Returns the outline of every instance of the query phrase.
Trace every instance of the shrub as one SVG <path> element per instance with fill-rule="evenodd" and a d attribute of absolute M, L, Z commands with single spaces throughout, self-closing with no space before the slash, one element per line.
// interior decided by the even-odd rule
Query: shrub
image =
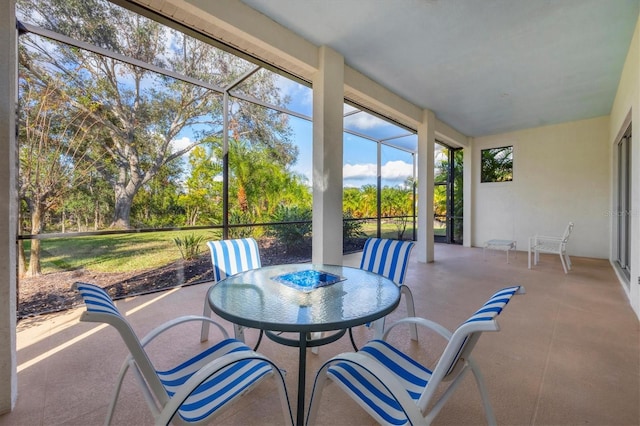
<path fill-rule="evenodd" d="M 311 209 L 294 206 L 292 207 L 279 205 L 275 210 L 272 216 L 273 222 L 303 222 L 298 223 L 279 225 L 270 225 L 270 233 L 283 243 L 288 247 L 292 248 L 301 247 L 304 243 L 304 237 L 310 234 L 312 229 L 312 214 Z"/>
<path fill-rule="evenodd" d="M 200 251 L 199 246 L 205 238 L 201 235 L 190 234 L 185 236 L 184 238 L 177 237 L 173 239 L 180 251 L 181 255 L 184 260 L 191 260 L 195 259 L 198 255 Z"/>
<path fill-rule="evenodd" d="M 364 225 L 364 221 L 360 219 L 354 221 L 352 212 L 346 211 L 343 216 L 343 239 L 356 238 L 362 237 L 366 236 L 366 235 L 363 229 Z"/>

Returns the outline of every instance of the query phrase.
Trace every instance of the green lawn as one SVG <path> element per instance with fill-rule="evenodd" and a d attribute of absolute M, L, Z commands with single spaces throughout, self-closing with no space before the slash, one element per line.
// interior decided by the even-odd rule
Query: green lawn
<path fill-rule="evenodd" d="M 174 239 L 178 237 L 183 239 L 187 236 L 203 236 L 203 241 L 199 247 L 201 253 L 207 251 L 206 241 L 221 238 L 221 230 L 199 230 L 156 232 L 146 232 L 127 234 L 45 239 L 41 244 L 41 267 L 43 274 L 83 268 L 97 272 L 126 272 L 160 267 L 182 258 Z M 396 225 L 392 223 L 382 223 L 382 238 L 398 239 L 398 233 Z M 367 236 L 375 236 L 377 231 L 375 222 L 364 223 L 363 230 Z M 412 227 L 408 226 L 404 234 L 405 239 L 413 236 Z M 28 261 L 30 241 L 23 241 Z"/>
<path fill-rule="evenodd" d="M 390 222 L 382 222 L 381 227 L 381 238 L 398 239 L 398 228 L 394 223 Z M 364 222 L 363 231 L 367 236 L 372 237 L 376 236 L 377 232 L 377 225 L 375 221 Z M 411 238 L 413 237 L 413 227 L 410 222 L 404 232 L 404 239 Z"/>
<path fill-rule="evenodd" d="M 175 237 L 184 238 L 188 235 L 202 235 L 204 239 L 200 246 L 200 252 L 207 250 L 205 241 L 221 238 L 220 230 L 196 230 L 190 231 L 150 232 L 130 234 L 94 236 L 71 238 L 60 238 L 43 240 L 41 246 L 41 264 L 43 273 L 49 273 L 82 268 L 98 272 L 125 272 L 159 267 L 181 258 L 181 254 L 174 240 Z M 25 252 L 29 256 L 30 241 L 25 241 Z"/>

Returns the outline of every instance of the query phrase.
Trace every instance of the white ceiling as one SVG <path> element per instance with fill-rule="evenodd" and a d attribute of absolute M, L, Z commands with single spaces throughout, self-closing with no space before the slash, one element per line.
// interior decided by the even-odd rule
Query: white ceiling
<path fill-rule="evenodd" d="M 476 137 L 609 114 L 639 12 L 640 0 L 241 0 L 246 4 L 316 45 L 327 45 L 343 55 L 347 64 L 419 107 L 431 109 L 439 119 L 466 135 Z"/>

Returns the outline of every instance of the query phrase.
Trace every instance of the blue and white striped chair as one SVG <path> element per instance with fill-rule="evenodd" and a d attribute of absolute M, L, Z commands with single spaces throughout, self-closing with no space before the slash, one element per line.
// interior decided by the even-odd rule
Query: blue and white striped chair
<path fill-rule="evenodd" d="M 365 243 L 360 265 L 360 269 L 376 273 L 390 279 L 400 286 L 402 295 L 404 295 L 406 304 L 408 317 L 415 317 L 415 309 L 414 300 L 410 289 L 404 283 L 405 278 L 408 267 L 410 253 L 414 246 L 414 242 L 389 239 L 369 238 Z M 385 318 L 376 321 L 371 325 L 374 330 L 374 338 L 380 338 L 384 330 Z M 410 325 L 411 340 L 418 340 L 417 329 L 416 325 Z"/>
<path fill-rule="evenodd" d="M 221 240 L 207 242 L 211 255 L 214 277 L 214 283 L 234 274 L 261 267 L 261 262 L 259 248 L 256 241 L 252 238 Z M 242 326 L 234 324 L 234 337 L 245 343 L 244 330 Z M 208 339 L 209 327 L 209 323 L 202 323 L 201 339 L 202 343 Z M 210 317 L 212 312 L 208 302 L 208 298 L 205 298 L 203 316 Z M 254 350 L 256 350 L 262 338 L 263 331 L 261 330 Z"/>
<path fill-rule="evenodd" d="M 77 282 L 73 286 L 83 297 L 87 310 L 81 316 L 80 321 L 108 323 L 118 331 L 130 352 L 121 369 L 113 398 L 109 406 L 106 424 L 110 425 L 124 377 L 129 368 L 133 369 L 157 424 L 207 424 L 222 408 L 235 401 L 267 377 L 272 377 L 277 381 L 285 422 L 294 423 L 282 372 L 269 359 L 253 351 L 240 341 L 230 338 L 222 326 L 209 318 L 197 316 L 179 317 L 160 326 L 140 340 L 107 293 L 98 286 Z M 170 369 L 156 371 L 144 347 L 166 330 L 191 321 L 204 321 L 214 324 L 223 336 L 223 340 Z"/>
<path fill-rule="evenodd" d="M 357 352 L 338 355 L 326 362 L 317 373 L 309 409 L 308 423 L 312 424 L 316 418 L 319 404 L 327 378 L 338 385 L 380 424 L 403 425 L 428 425 L 433 421 L 469 370 L 474 374 L 483 404 L 488 425 L 496 425 L 496 420 L 491 407 L 481 373 L 470 354 L 483 331 L 500 331 L 496 319 L 514 294 L 525 292 L 522 286 L 512 286 L 498 291 L 477 311 L 452 333 L 438 323 L 420 318 L 409 318 L 401 319 L 386 330 L 381 340 L 372 340 Z M 429 328 L 449 341 L 432 371 L 386 342 L 389 331 L 403 323 L 413 323 Z M 436 393 L 441 383 L 446 381 L 450 384 L 440 392 Z M 433 401 L 435 395 L 441 395 L 437 401 Z"/>

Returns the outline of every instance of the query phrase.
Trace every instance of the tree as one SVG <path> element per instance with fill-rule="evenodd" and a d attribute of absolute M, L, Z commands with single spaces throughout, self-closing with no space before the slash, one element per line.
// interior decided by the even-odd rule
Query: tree
<path fill-rule="evenodd" d="M 361 212 L 361 217 L 369 218 L 378 216 L 377 209 L 378 190 L 376 185 L 368 184 L 361 187 L 361 203 L 360 208 Z"/>
<path fill-rule="evenodd" d="M 182 191 L 182 184 L 179 179 L 182 173 L 182 169 L 181 162 L 174 161 L 165 165 L 153 178 L 138 191 L 134 199 L 131 211 L 131 220 L 135 227 L 150 227 L 154 228 L 183 226 L 185 223 L 185 211 L 178 201 Z"/>
<path fill-rule="evenodd" d="M 194 148 L 189 154 L 189 163 L 191 172 L 185 183 L 185 192 L 181 194 L 178 201 L 185 211 L 185 225 L 190 226 L 201 224 L 221 223 L 222 215 L 222 182 L 216 177 L 222 174 L 222 163 L 216 159 L 211 143 Z"/>
<path fill-rule="evenodd" d="M 273 213 L 278 204 L 286 202 L 287 194 L 296 191 L 295 195 L 303 195 L 305 191 L 309 196 L 302 200 L 296 200 L 292 197 L 288 197 L 290 202 L 296 201 L 288 204 L 304 204 L 307 200 L 310 207 L 310 193 L 308 188 L 304 191 L 299 191 L 300 185 L 295 176 L 282 165 L 275 161 L 272 150 L 266 149 L 256 150 L 243 141 L 231 140 L 229 153 L 230 185 L 230 210 L 234 209 L 249 221 L 260 221 L 269 216 Z"/>
<path fill-rule="evenodd" d="M 64 97 L 56 86 L 43 86 L 21 67 L 19 78 L 19 85 L 21 104 L 19 110 L 20 129 L 19 136 L 19 197 L 26 204 L 30 217 L 30 233 L 35 236 L 42 232 L 46 213 L 61 205 L 66 195 L 70 193 L 75 185 L 80 185 L 87 181 L 93 166 L 84 155 L 86 145 L 91 141 L 86 137 L 90 130 L 89 118 L 86 113 L 68 107 L 69 99 Z M 20 247 L 22 264 L 19 276 L 35 276 L 40 274 L 40 239 L 32 239 L 31 244 L 29 265 L 27 270 L 22 244 Z"/>
<path fill-rule="evenodd" d="M 411 187 L 409 179 L 405 186 L 390 187 L 386 186 L 382 188 L 381 215 L 385 217 L 392 217 L 397 229 L 397 235 L 398 239 L 403 239 L 406 228 L 409 218 L 412 214 L 413 198 L 412 185 Z"/>
<path fill-rule="evenodd" d="M 350 188 L 343 188 L 343 210 L 348 217 L 358 218 L 363 217 L 361 207 L 362 200 L 360 189 L 352 187 Z"/>
<path fill-rule="evenodd" d="M 87 155 L 107 182 L 112 186 L 114 194 L 114 213 L 111 227 L 129 228 L 133 200 L 140 189 L 154 178 L 162 168 L 211 137 L 219 137 L 223 129 L 222 96 L 218 92 L 115 59 L 60 43 L 46 42 L 30 36 L 24 42 L 26 46 L 19 62 L 45 82 L 57 77 L 67 84 L 59 90 L 69 95 L 72 107 L 87 114 L 96 125 L 96 136 L 101 142 L 87 150 Z M 209 84 L 224 86 L 247 71 L 248 65 L 239 58 L 107 2 L 96 0 L 23 0 L 18 5 L 21 13 L 34 19 L 38 25 L 113 52 Z M 298 153 L 288 140 L 290 133 L 287 122 L 280 115 L 251 103 L 236 101 L 231 109 L 234 135 L 251 140 L 254 146 L 274 148 L 269 153 L 282 165 L 293 161 Z M 277 105 L 282 102 L 273 81 L 266 74 L 258 88 L 262 96 Z M 187 133 L 191 142 L 178 149 L 175 140 Z"/>

